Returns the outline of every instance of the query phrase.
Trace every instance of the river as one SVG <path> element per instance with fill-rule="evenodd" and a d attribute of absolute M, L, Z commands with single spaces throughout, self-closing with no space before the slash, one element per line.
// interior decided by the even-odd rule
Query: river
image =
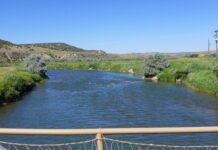
<path fill-rule="evenodd" d="M 127 74 L 106 72 L 88 71 L 52 70 L 47 73 L 50 79 L 45 83 L 36 86 L 33 91 L 24 96 L 21 101 L 4 106 L 0 108 L 0 127 L 3 128 L 105 128 L 109 127 L 113 128 L 118 127 L 149 127 L 204 126 L 211 126 L 218 125 L 218 98 L 201 93 L 195 92 L 187 88 L 173 84 L 145 82 L 140 77 Z M 144 142 L 149 143 L 172 144 L 192 144 L 218 144 L 218 134 L 192 134 L 170 135 L 119 135 L 110 137 L 118 139 Z M 38 136 L 0 136 L 0 140 L 5 141 L 28 143 L 57 143 L 66 142 L 74 140 L 89 139 L 94 136 L 76 137 L 72 137 L 60 136 L 56 137 Z"/>

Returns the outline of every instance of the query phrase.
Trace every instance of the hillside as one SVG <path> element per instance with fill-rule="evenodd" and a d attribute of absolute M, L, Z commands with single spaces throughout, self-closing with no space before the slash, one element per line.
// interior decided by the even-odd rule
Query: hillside
<path fill-rule="evenodd" d="M 44 43 L 24 44 L 16 44 L 8 41 L 2 40 L 0 40 L 0 62 L 4 62 L 8 61 L 12 62 L 15 61 L 20 61 L 25 57 L 31 53 L 40 53 L 45 55 L 50 58 L 59 61 L 66 60 L 70 60 L 89 59 L 99 59 L 103 58 L 107 56 L 106 52 L 105 52 L 101 50 L 87 50 L 73 46 L 70 45 L 65 43 Z"/>
<path fill-rule="evenodd" d="M 83 52 L 87 51 L 85 50 L 84 49 L 73 46 L 63 43 L 37 43 L 35 44 L 22 44 L 22 46 L 27 46 L 36 47 L 40 47 L 49 49 L 53 50 L 68 51 Z"/>
<path fill-rule="evenodd" d="M 1 48 L 6 45 L 9 46 L 15 45 L 14 44 L 8 41 L 2 40 L 0 38 L 0 48 Z"/>
<path fill-rule="evenodd" d="M 42 43 L 26 44 L 22 44 L 20 45 L 25 46 L 38 47 L 45 48 L 53 50 L 66 51 L 81 52 L 98 52 L 105 53 L 104 51 L 100 50 L 86 50 L 82 48 L 77 48 L 79 47 L 74 46 L 64 43 L 60 43 L 56 42 L 58 43 Z"/>

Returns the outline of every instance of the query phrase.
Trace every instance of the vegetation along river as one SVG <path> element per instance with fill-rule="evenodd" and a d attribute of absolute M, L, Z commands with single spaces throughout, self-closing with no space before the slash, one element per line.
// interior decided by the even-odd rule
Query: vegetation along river
<path fill-rule="evenodd" d="M 218 101 L 217 97 L 213 97 L 205 94 L 195 92 L 184 87 L 172 84 L 145 82 L 140 77 L 126 74 L 106 72 L 88 71 L 54 70 L 48 72 L 49 79 L 46 83 L 38 85 L 34 90 L 22 98 L 20 102 L 9 104 L 0 108 L 0 128 L 79 128 L 134 127 L 153 127 L 188 126 L 211 126 L 218 125 Z M 174 135 L 171 134 L 167 135 L 126 135 L 108 136 L 117 139 L 127 140 L 148 143 L 173 144 L 189 144 L 193 145 L 198 144 L 214 144 L 218 145 L 218 134 L 188 134 Z M 83 140 L 92 138 L 95 136 L 60 136 L 54 137 L 40 136 L 11 136 L 0 136 L 1 140 L 5 141 L 27 143 L 59 143 L 77 140 Z"/>

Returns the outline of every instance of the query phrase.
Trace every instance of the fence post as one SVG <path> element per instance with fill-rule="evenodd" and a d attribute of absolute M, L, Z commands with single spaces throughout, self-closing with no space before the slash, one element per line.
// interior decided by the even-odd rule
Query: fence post
<path fill-rule="evenodd" d="M 101 133 L 97 133 L 96 135 L 97 145 L 97 150 L 103 150 L 104 149 L 103 142 L 103 137 Z"/>

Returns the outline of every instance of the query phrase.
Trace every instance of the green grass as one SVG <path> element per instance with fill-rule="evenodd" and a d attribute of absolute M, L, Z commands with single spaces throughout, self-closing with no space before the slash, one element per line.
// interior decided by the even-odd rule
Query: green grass
<path fill-rule="evenodd" d="M 161 81 L 174 82 L 176 81 L 176 77 L 178 77 L 178 73 L 188 71 L 188 75 L 181 76 L 182 83 L 187 86 L 197 90 L 209 93 L 216 95 L 218 95 L 218 85 L 215 72 L 213 70 L 215 66 L 215 58 L 210 58 L 208 61 L 208 58 L 204 57 L 195 58 L 181 57 L 169 57 L 170 65 L 171 63 L 170 67 L 161 72 L 158 76 L 159 80 Z M 96 61 L 75 61 L 55 62 L 51 62 L 48 64 L 48 68 L 53 69 L 59 69 L 82 70 L 90 70 L 90 69 L 102 71 L 123 72 L 127 73 L 129 69 L 133 69 L 135 74 L 138 75 L 143 76 L 144 72 L 143 71 L 143 65 L 144 61 L 142 60 L 119 60 L 109 61 L 100 60 Z"/>
<path fill-rule="evenodd" d="M 15 67 L 10 66 L 12 67 L 0 67 L 0 104 L 7 103 L 15 101 L 17 101 L 21 95 L 22 96 L 25 93 L 29 91 L 33 86 L 34 88 L 35 83 L 43 80 L 39 75 L 30 73 L 21 69 L 18 67 L 13 66 Z"/>
<path fill-rule="evenodd" d="M 213 94 L 218 95 L 218 85 L 216 75 L 214 71 L 215 65 L 215 58 L 211 58 L 209 62 L 207 58 L 179 58 L 171 61 L 171 66 L 159 74 L 158 76 L 161 81 L 171 81 L 175 82 L 176 80 L 176 73 L 178 72 L 182 72 L 187 71 L 189 72 L 187 76 L 183 78 L 181 78 L 182 82 L 189 87 L 193 88 L 193 89 Z"/>
<path fill-rule="evenodd" d="M 185 83 L 186 85 L 195 89 L 198 90 L 206 91 L 206 92 L 214 94 L 218 94 L 218 83 L 216 77 L 212 71 L 208 70 L 203 70 L 201 71 L 197 71 L 199 72 L 193 71 L 195 72 L 190 73 L 185 81 Z"/>
<path fill-rule="evenodd" d="M 80 70 L 95 70 L 104 71 L 123 72 L 128 72 L 129 69 L 133 69 L 135 73 L 139 75 L 143 75 L 143 71 L 142 68 L 143 64 L 143 60 L 124 60 L 108 61 L 98 60 L 96 61 L 74 61 L 56 62 L 51 62 L 46 66 L 51 69 L 61 69 Z"/>

